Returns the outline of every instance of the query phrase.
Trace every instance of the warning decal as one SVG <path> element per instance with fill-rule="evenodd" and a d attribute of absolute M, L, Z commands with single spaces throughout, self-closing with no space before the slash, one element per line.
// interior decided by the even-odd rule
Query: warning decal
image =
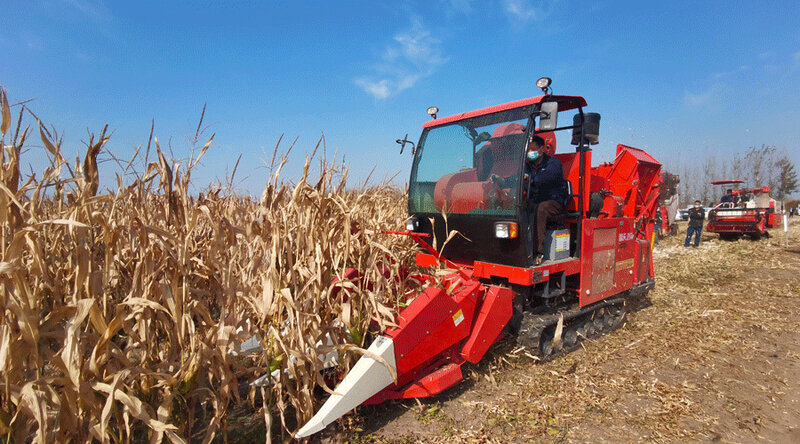
<path fill-rule="evenodd" d="M 453 316 L 453 320 L 456 327 L 457 326 L 464 320 L 464 316 L 462 311 L 460 308 L 459 311 Z"/>
<path fill-rule="evenodd" d="M 562 233 L 560 234 L 556 234 L 555 250 L 557 252 L 567 251 L 569 248 L 569 243 L 570 237 L 569 233 Z"/>

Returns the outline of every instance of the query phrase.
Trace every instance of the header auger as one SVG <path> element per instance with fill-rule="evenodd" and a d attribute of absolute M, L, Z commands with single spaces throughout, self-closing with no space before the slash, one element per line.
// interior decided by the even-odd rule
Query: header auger
<path fill-rule="evenodd" d="M 415 259 L 419 266 L 438 266 L 441 262 L 454 271 L 441 280 L 442 286 L 427 286 L 398 314 L 396 325 L 378 336 L 316 414 L 294 437 L 303 438 L 317 432 L 360 404 L 375 404 L 391 399 L 427 397 L 441 392 L 462 380 L 461 366 L 467 362 L 478 363 L 504 332 L 511 334 L 538 359 L 548 359 L 578 347 L 583 338 L 598 336 L 619 327 L 625 320 L 627 299 L 645 293 L 654 287 L 651 241 L 659 190 L 661 164 L 640 149 L 618 144 L 614 162 L 591 167 L 591 145 L 598 143 L 600 114 L 584 112 L 586 101 L 581 97 L 549 94 L 549 78 L 537 82 L 544 95 L 447 117 L 436 118 L 439 109 L 428 108 L 433 119 L 425 123 L 415 150 L 409 188 L 407 232 L 422 246 Z M 568 195 L 565 214 L 549 218 L 543 263 L 535 265 L 532 247 L 531 217 L 524 191 L 525 144 L 533 134 L 545 138 L 547 152 L 561 161 Z M 570 130 L 575 152 L 556 153 L 557 136 Z M 558 126 L 559 113 L 575 111 L 571 124 Z M 445 228 L 462 232 L 444 246 Z M 491 177 L 505 176 L 502 187 Z M 438 251 L 428 244 L 435 237 Z"/>

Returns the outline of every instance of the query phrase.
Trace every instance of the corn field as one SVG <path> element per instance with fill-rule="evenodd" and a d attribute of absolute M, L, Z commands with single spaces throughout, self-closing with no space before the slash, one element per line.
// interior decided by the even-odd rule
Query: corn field
<path fill-rule="evenodd" d="M 279 176 L 288 156 L 276 154 L 260 200 L 217 189 L 190 196 L 191 172 L 212 145 L 213 135 L 182 164 L 168 159 L 151 133 L 141 173 L 132 166 L 143 162 L 140 150 L 116 174 L 114 186 L 101 192 L 97 159 L 109 139 L 107 127 L 89 139 L 84 157 L 69 163 L 62 153 L 62 139 L 23 104 L 9 105 L 5 91 L 0 90 L 2 148 L 0 179 L 0 212 L 2 244 L 0 263 L 0 301 L 5 315 L 0 319 L 0 434 L 6 442 L 209 442 L 225 438 L 229 414 L 238 406 L 246 406 L 264 417 L 267 441 L 280 435 L 285 440 L 312 415 L 324 383 L 320 354 L 337 351 L 340 373 L 356 361 L 368 337 L 391 323 L 398 300 L 411 284 L 403 270 L 414 253 L 410 239 L 378 231 L 401 227 L 406 214 L 403 193 L 386 185 L 348 187 L 346 165 L 308 155 L 302 176 L 292 184 Z M 20 167 L 25 149 L 37 149 L 39 138 L 51 165 L 24 178 Z M 249 355 L 237 353 L 239 344 L 255 335 L 264 351 Z M 265 387 L 251 387 L 250 382 L 277 369 Z M 347 268 L 359 270 L 358 278 L 343 279 Z M 312 181 L 311 164 L 319 161 L 319 177 Z M 136 180 L 125 180 L 133 170 Z M 153 162 L 147 160 L 154 145 Z"/>

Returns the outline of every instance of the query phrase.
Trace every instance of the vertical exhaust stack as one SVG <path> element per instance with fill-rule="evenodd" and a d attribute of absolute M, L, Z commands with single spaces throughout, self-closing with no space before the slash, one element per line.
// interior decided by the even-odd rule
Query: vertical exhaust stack
<path fill-rule="evenodd" d="M 307 437 L 322 430 L 328 425 L 393 383 L 397 370 L 395 359 L 395 349 L 393 340 L 385 336 L 378 336 L 368 349 L 368 353 L 381 358 L 385 361 L 386 365 L 368 355 L 363 356 L 350 371 L 315 415 L 295 435 L 296 439 Z"/>

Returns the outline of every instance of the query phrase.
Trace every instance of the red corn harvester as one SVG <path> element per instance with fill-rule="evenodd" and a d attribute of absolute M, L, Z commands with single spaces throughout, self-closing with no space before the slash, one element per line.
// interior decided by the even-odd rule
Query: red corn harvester
<path fill-rule="evenodd" d="M 401 149 L 410 143 L 414 157 L 409 186 L 407 231 L 395 233 L 413 237 L 421 246 L 416 259 L 419 266 L 436 266 L 442 263 L 454 271 L 442 279 L 443 285 L 424 288 L 398 315 L 395 328 L 389 328 L 376 338 L 313 418 L 294 435 L 297 439 L 316 433 L 358 405 L 379 403 L 391 399 L 427 397 L 441 392 L 462 380 L 462 364 L 479 362 L 493 343 L 506 333 L 516 335 L 517 342 L 543 361 L 578 348 L 583 339 L 598 336 L 623 325 L 628 298 L 644 294 L 654 287 L 651 241 L 658 199 L 661 164 L 640 149 L 618 144 L 614 162 L 591 167 L 591 146 L 598 142 L 600 114 L 584 112 L 587 103 L 583 97 L 550 94 L 548 77 L 536 81 L 544 95 L 438 119 L 435 106 L 427 110 L 434 119 L 425 123 L 418 144 L 400 139 Z M 523 177 L 526 143 L 533 134 L 545 139 L 549 153 L 561 161 L 567 190 L 566 213 L 549 219 L 544 262 L 534 266 L 532 219 L 525 195 L 527 177 Z M 570 134 L 576 152 L 555 153 L 557 134 Z M 571 125 L 558 126 L 559 113 L 575 112 Z M 461 232 L 442 247 L 447 229 Z M 436 236 L 438 251 L 426 242 Z"/>
<path fill-rule="evenodd" d="M 768 233 L 767 229 L 775 227 L 775 201 L 769 197 L 769 187 L 758 187 L 750 189 L 743 189 L 739 188 L 729 189 L 716 205 L 709 212 L 706 228 L 708 232 L 719 233 L 722 239 L 734 239 L 746 234 L 756 240 Z M 714 185 L 737 186 L 745 182 L 738 179 L 732 180 L 718 180 L 710 182 Z"/>

